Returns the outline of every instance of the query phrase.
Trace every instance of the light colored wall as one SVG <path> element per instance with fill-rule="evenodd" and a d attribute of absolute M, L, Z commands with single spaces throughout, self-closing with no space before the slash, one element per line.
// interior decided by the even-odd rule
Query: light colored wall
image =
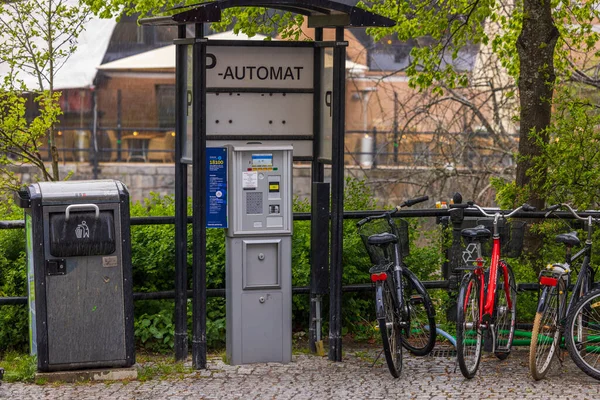
<path fill-rule="evenodd" d="M 469 176 L 458 177 L 452 176 L 445 180 L 440 180 L 425 188 L 414 185 L 406 184 L 405 174 L 414 175 L 414 171 L 400 169 L 363 169 L 356 167 L 345 168 L 345 176 L 366 180 L 366 184 L 371 187 L 380 206 L 396 205 L 405 199 L 425 194 L 430 195 L 430 207 L 438 200 L 449 201 L 454 191 L 461 190 L 465 199 L 472 199 L 483 204 L 493 204 L 494 194 L 487 183 L 487 179 L 476 180 Z M 163 195 L 174 194 L 175 182 L 174 165 L 170 165 L 150 163 L 101 163 L 98 179 L 116 179 L 121 181 L 128 187 L 132 201 L 142 201 L 153 192 Z M 310 198 L 311 184 L 311 168 L 307 165 L 296 165 L 293 172 L 293 193 L 302 199 Z M 82 180 L 93 179 L 92 167 L 87 163 L 68 163 L 61 166 L 61 176 L 65 176 L 69 172 L 73 173 L 71 180 Z M 37 181 L 33 167 L 22 167 L 17 170 L 21 175 L 23 183 Z M 191 194 L 192 183 L 190 166 L 188 185 Z M 325 173 L 327 181 L 330 170 L 326 169 Z M 428 172 L 423 170 L 423 174 Z"/>

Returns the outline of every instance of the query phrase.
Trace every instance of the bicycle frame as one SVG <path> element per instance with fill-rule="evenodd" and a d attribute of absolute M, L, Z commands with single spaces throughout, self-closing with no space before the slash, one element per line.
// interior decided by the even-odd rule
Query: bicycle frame
<path fill-rule="evenodd" d="M 574 286 L 571 291 L 572 295 L 568 302 L 567 306 L 565 310 L 564 316 L 568 315 L 571 309 L 583 295 L 589 291 L 590 287 L 590 283 L 588 274 L 593 271 L 590 264 L 592 244 L 591 237 L 591 225 L 588 226 L 588 238 L 585 243 L 584 248 L 577 252 L 575 255 L 571 256 L 567 254 L 565 262 L 569 266 L 569 270 L 567 273 L 567 283 L 566 287 L 569 288 L 571 279 L 571 268 L 574 262 L 583 256 L 583 261 Z M 537 312 L 542 312 L 546 306 L 546 300 L 547 290 L 543 290 L 538 305 Z M 558 305 L 560 310 L 560 296 L 558 299 Z"/>
<path fill-rule="evenodd" d="M 400 237 L 398 240 L 393 246 L 394 251 L 393 264 L 393 269 L 391 273 L 392 282 L 396 290 L 391 295 L 395 297 L 394 301 L 397 308 L 404 315 L 404 312 L 402 280 L 403 268 L 403 258 L 402 253 L 400 250 Z M 368 217 L 358 222 L 359 227 L 375 219 L 385 218 L 387 223 L 390 227 L 392 232 L 396 232 L 395 224 L 392 215 L 403 207 L 409 207 L 415 204 L 428 200 L 428 196 L 424 196 L 406 201 L 399 205 L 395 208 L 381 215 L 372 217 Z M 379 305 L 377 305 L 378 318 L 379 316 Z M 381 280 L 376 284 L 381 286 Z M 388 252 L 389 247 L 384 251 Z"/>
<path fill-rule="evenodd" d="M 588 271 L 590 268 L 590 257 L 591 247 L 586 246 L 586 247 L 578 252 L 567 265 L 571 268 L 571 262 L 575 261 L 583 255 L 585 255 L 579 274 L 578 274 L 576 282 L 571 291 L 573 294 L 569 301 L 565 314 L 566 315 L 572 307 L 588 290 L 582 291 L 582 288 L 588 288 Z M 543 285 L 544 287 L 540 296 L 537 312 L 543 312 L 546 306 L 547 297 L 547 291 L 546 289 L 548 285 Z M 566 287 L 570 289 L 571 275 L 571 269 L 569 272 L 565 272 L 567 278 Z M 559 299 L 559 307 L 560 305 L 560 297 Z"/>
<path fill-rule="evenodd" d="M 474 271 L 480 282 L 480 304 L 484 305 L 480 309 L 480 321 L 487 323 L 493 321 L 495 306 L 495 302 L 498 268 L 499 265 L 503 270 L 504 282 L 508 305 L 511 308 L 513 299 L 510 296 L 508 276 L 508 270 L 506 264 L 500 260 L 500 238 L 496 226 L 496 219 L 494 223 L 495 231 L 493 238 L 493 244 L 487 284 L 485 281 L 485 272 L 483 266 L 477 267 Z"/>
<path fill-rule="evenodd" d="M 393 294 L 395 297 L 395 303 L 398 310 L 403 314 L 404 307 L 403 300 L 403 290 L 401 282 L 401 278 L 403 270 L 402 263 L 402 255 L 399 249 L 400 245 L 399 241 L 393 245 L 394 253 L 394 263 L 392 272 L 393 286 L 396 290 Z M 387 221 L 391 228 L 394 229 L 394 223 L 393 219 L 390 213 L 387 217 Z M 405 318 L 405 315 L 401 315 L 401 317 Z"/>
<path fill-rule="evenodd" d="M 397 243 L 393 245 L 394 251 L 394 262 L 386 270 L 392 273 L 386 278 L 392 281 L 392 287 L 396 288 L 396 292 L 392 292 L 392 295 L 396 308 L 402 312 L 404 304 L 403 303 L 403 289 L 401 284 L 401 277 L 403 272 L 402 263 L 402 256 L 399 250 L 399 244 Z M 385 312 L 382 304 L 376 304 L 376 313 L 378 318 L 385 318 Z M 383 281 L 378 281 L 376 284 L 376 290 L 382 290 L 383 285 Z"/>
<path fill-rule="evenodd" d="M 492 323 L 494 319 L 498 270 L 499 265 L 503 270 L 505 291 L 507 296 L 507 306 L 512 307 L 513 300 L 510 295 L 508 268 L 506 264 L 500 259 L 501 255 L 501 250 L 500 235 L 498 227 L 498 222 L 500 218 L 508 218 L 524 208 L 524 206 L 519 207 L 507 215 L 503 215 L 499 212 L 495 212 L 493 215 L 489 214 L 482 208 L 475 204 L 471 204 L 476 208 L 485 216 L 494 218 L 493 225 L 493 241 L 491 258 L 489 268 L 488 281 L 485 283 L 485 273 L 483 265 L 478 265 L 473 272 L 478 278 L 480 285 L 480 302 L 481 306 L 479 312 L 480 321 L 485 324 L 488 329 L 488 323 Z M 467 289 L 470 295 L 471 287 Z"/>

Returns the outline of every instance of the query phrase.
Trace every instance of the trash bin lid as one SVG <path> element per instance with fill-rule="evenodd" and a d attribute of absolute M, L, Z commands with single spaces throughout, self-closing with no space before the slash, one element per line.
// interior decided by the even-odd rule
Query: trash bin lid
<path fill-rule="evenodd" d="M 108 180 L 91 180 L 55 182 L 40 182 L 30 185 L 28 189 L 32 198 L 35 191 L 42 196 L 42 205 L 73 203 L 106 202 L 119 202 L 119 193 L 124 190 L 123 184 L 119 181 L 106 179 Z"/>

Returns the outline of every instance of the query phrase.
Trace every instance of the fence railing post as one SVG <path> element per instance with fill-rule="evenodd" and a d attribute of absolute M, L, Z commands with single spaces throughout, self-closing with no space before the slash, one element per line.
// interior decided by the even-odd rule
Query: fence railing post
<path fill-rule="evenodd" d="M 373 146 L 371 152 L 372 150 L 372 163 L 371 168 L 373 169 L 377 167 L 377 152 L 378 154 L 377 147 L 377 128 L 373 127 L 372 133 L 373 137 Z"/>

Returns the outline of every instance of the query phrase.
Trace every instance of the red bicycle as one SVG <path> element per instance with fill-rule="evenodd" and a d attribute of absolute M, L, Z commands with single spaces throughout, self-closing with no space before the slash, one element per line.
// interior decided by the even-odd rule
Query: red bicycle
<path fill-rule="evenodd" d="M 503 222 L 505 231 L 510 232 L 510 228 L 505 220 L 520 211 L 534 211 L 534 208 L 526 204 L 510 212 L 496 211 L 490 213 L 471 201 L 465 204 L 450 205 L 454 208 L 475 208 L 485 217 L 493 218 L 493 235 L 487 227 L 482 225 L 461 230 L 461 234 L 468 246 L 462 256 L 467 265 L 459 269 L 467 271 L 461 282 L 457 302 L 457 329 L 456 336 L 457 360 L 463 375 L 468 379 L 473 378 L 477 371 L 483 350 L 494 353 L 501 360 L 506 359 L 510 353 L 515 331 L 517 288 L 513 272 L 508 263 L 501 259 L 501 238 L 499 222 Z M 489 268 L 485 270 L 481 250 L 482 244 L 493 238 Z M 505 238 L 508 242 L 511 238 Z"/>

